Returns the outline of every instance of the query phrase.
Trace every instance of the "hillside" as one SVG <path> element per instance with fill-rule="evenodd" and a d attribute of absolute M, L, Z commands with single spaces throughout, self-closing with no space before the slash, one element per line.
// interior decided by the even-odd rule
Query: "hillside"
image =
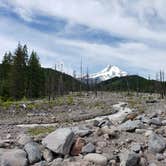
<path fill-rule="evenodd" d="M 97 85 L 98 89 L 101 90 L 101 88 L 106 91 L 129 91 L 127 90 L 133 91 L 137 91 L 137 90 L 141 92 L 154 92 L 156 91 L 158 86 L 159 86 L 159 82 L 158 82 L 154 80 L 149 80 L 139 76 L 135 75 L 130 75 L 132 76 L 116 77 L 102 82 Z"/>

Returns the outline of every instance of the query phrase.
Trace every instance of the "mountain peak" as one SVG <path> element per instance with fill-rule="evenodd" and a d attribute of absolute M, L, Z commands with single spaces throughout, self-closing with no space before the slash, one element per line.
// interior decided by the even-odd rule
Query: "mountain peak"
<path fill-rule="evenodd" d="M 105 68 L 101 71 L 97 73 L 92 74 L 90 75 L 90 79 L 94 79 L 98 81 L 97 82 L 105 81 L 114 77 L 119 77 L 126 76 L 127 74 L 127 72 L 121 70 L 121 69 L 114 65 L 107 65 L 106 68 Z"/>

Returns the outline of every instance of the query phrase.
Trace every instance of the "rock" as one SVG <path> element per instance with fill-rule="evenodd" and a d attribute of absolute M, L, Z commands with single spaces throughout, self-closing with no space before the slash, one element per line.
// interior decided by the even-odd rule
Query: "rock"
<path fill-rule="evenodd" d="M 107 158 L 104 156 L 100 154 L 92 153 L 87 154 L 84 158 L 87 162 L 88 161 L 92 162 L 97 165 L 97 164 L 101 166 L 103 166 L 107 165 Z"/>
<path fill-rule="evenodd" d="M 41 161 L 39 162 L 34 164 L 33 166 L 47 166 L 49 165 L 45 162 L 47 161 Z"/>
<path fill-rule="evenodd" d="M 1 157 L 1 161 L 0 165 L 3 166 L 27 166 L 28 164 L 28 162 L 26 156 L 26 152 L 20 149 L 11 149 L 13 150 L 9 150 L 3 153 L 3 155 Z"/>
<path fill-rule="evenodd" d="M 94 153 L 95 151 L 95 146 L 91 143 L 89 143 L 82 148 L 82 153 L 85 154 L 90 153 Z"/>
<path fill-rule="evenodd" d="M 101 128 L 102 133 L 107 134 L 111 137 L 117 137 L 119 132 L 120 131 L 116 128 L 118 127 L 113 126 L 109 128 L 107 127 L 109 126 L 106 126 Z"/>
<path fill-rule="evenodd" d="M 114 124 L 109 120 L 111 119 L 108 118 L 104 118 L 103 121 L 102 119 L 100 123 L 99 121 L 99 125 L 98 123 L 97 127 L 101 127 L 100 128 L 105 126 L 109 127 Z"/>
<path fill-rule="evenodd" d="M 165 159 L 164 155 L 163 155 L 159 153 L 156 154 L 156 158 L 159 162 L 160 161 Z"/>
<path fill-rule="evenodd" d="M 150 163 L 149 166 L 158 166 L 154 163 Z"/>
<path fill-rule="evenodd" d="M 155 118 L 159 115 L 155 112 L 149 115 L 151 116 L 148 116 L 152 119 L 153 118 Z"/>
<path fill-rule="evenodd" d="M 79 137 L 78 139 L 77 137 L 77 139 L 73 146 L 72 146 L 70 154 L 73 156 L 76 156 L 80 154 L 82 150 L 82 148 L 85 144 L 85 140 Z"/>
<path fill-rule="evenodd" d="M 30 142 L 32 142 L 32 141 L 31 137 L 25 134 L 20 134 L 17 139 L 19 139 L 17 141 L 20 145 L 24 145 Z"/>
<path fill-rule="evenodd" d="M 150 136 L 148 143 L 148 146 L 149 150 L 155 153 L 159 153 L 163 151 L 165 149 L 166 145 L 166 143 L 163 137 L 154 133 L 153 132 Z"/>
<path fill-rule="evenodd" d="M 24 147 L 24 149 L 27 153 L 27 156 L 30 164 L 36 163 L 37 162 L 41 160 L 42 159 L 42 155 L 40 151 L 39 146 L 37 143 L 33 142 L 31 142 L 27 143 Z"/>
<path fill-rule="evenodd" d="M 46 137 L 42 140 L 42 144 L 48 148 L 49 149 L 56 153 L 64 155 L 69 154 L 71 147 L 74 141 L 74 135 L 73 131 L 69 128 L 60 128 L 55 131 L 51 133 Z"/>
<path fill-rule="evenodd" d="M 143 157 L 141 157 L 140 161 L 139 165 L 140 163 L 140 166 L 148 166 L 148 164 L 147 160 Z"/>
<path fill-rule="evenodd" d="M 43 158 L 48 162 L 50 162 L 54 159 L 53 154 L 49 149 L 44 149 L 43 154 Z"/>
<path fill-rule="evenodd" d="M 120 156 L 120 160 L 121 160 L 120 166 L 138 166 L 140 161 L 140 155 L 136 153 L 127 151 L 123 152 Z"/>
<path fill-rule="evenodd" d="M 100 122 L 98 120 L 94 120 L 93 122 L 93 126 L 95 127 L 99 127 L 98 126 Z"/>
<path fill-rule="evenodd" d="M 160 118 L 153 118 L 150 120 L 150 124 L 157 125 L 157 126 L 161 126 L 162 125 L 161 120 Z"/>
<path fill-rule="evenodd" d="M 80 127 L 77 126 L 75 127 L 73 127 L 71 128 L 75 135 L 77 135 L 81 137 L 87 136 L 88 135 L 92 133 L 92 131 L 88 128 L 84 126 L 78 126 Z"/>
<path fill-rule="evenodd" d="M 152 130 L 148 130 L 145 132 L 145 136 L 148 137 L 154 132 Z"/>
<path fill-rule="evenodd" d="M 144 117 L 144 115 L 141 119 L 142 122 L 145 123 L 150 124 L 151 123 L 151 119 L 147 117 Z"/>
<path fill-rule="evenodd" d="M 51 166 L 63 166 L 62 161 L 64 160 L 61 158 L 57 158 L 55 159 L 51 162 Z"/>
<path fill-rule="evenodd" d="M 131 147 L 131 150 L 134 152 L 139 153 L 141 149 L 141 145 L 138 143 L 133 143 Z"/>
<path fill-rule="evenodd" d="M 135 133 L 139 134 L 143 134 L 148 130 L 144 129 L 137 129 L 136 128 Z"/>
<path fill-rule="evenodd" d="M 163 120 L 162 123 L 163 126 L 166 126 L 166 120 Z"/>
<path fill-rule="evenodd" d="M 134 130 L 139 128 L 143 128 L 144 125 L 143 124 L 140 120 L 135 120 L 133 121 L 129 120 L 119 126 L 119 129 L 123 131 L 127 131 L 131 132 L 134 131 Z"/>

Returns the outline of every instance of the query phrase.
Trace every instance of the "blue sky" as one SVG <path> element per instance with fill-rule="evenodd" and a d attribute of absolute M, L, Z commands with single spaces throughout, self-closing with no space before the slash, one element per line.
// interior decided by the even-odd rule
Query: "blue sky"
<path fill-rule="evenodd" d="M 12 50 L 14 51 L 18 43 L 27 44 L 30 51 L 35 50 L 39 55 L 42 66 L 49 67 L 53 67 L 57 64 L 64 63 L 64 71 L 71 74 L 73 70 L 77 70 L 77 74 L 79 74 L 81 56 L 83 60 L 84 71 L 86 71 L 87 65 L 91 74 L 102 69 L 109 64 L 115 65 L 126 71 L 130 74 L 139 74 L 146 77 L 150 74 L 152 78 L 160 70 L 166 70 L 166 9 L 166 0 L 81 0 L 29 0 L 25 1 L 21 0 L 0 0 L 0 59 L 1 61 L 5 51 Z"/>

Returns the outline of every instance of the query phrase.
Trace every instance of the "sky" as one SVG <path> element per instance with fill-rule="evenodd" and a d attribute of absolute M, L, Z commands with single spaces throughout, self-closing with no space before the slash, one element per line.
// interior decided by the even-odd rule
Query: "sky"
<path fill-rule="evenodd" d="M 19 41 L 22 44 L 27 44 L 30 53 L 33 49 L 37 52 L 43 67 L 50 67 L 54 68 L 55 64 L 59 67 L 62 63 L 64 67 L 63 70 L 67 73 L 72 74 L 73 70 L 76 70 L 78 75 L 80 70 L 80 62 L 82 58 L 84 72 L 86 72 L 88 66 L 90 74 L 99 71 L 108 65 L 115 65 L 130 74 L 138 74 L 146 77 L 150 74 L 153 78 L 156 73 L 162 70 L 166 70 L 166 0 L 46 0 L 0 0 L 0 61 L 1 61 L 5 52 L 10 50 L 10 51 L 14 52 Z"/>

